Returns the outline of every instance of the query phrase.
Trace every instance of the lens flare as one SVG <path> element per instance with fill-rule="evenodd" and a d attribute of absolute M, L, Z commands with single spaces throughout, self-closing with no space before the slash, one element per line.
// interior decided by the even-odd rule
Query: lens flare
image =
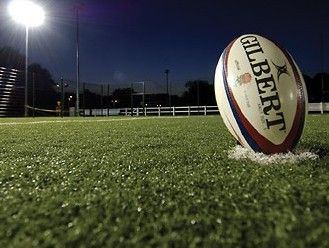
<path fill-rule="evenodd" d="M 14 0 L 9 4 L 8 9 L 10 14 L 15 21 L 27 27 L 35 27 L 41 25 L 44 21 L 45 17 L 45 13 L 43 9 L 38 5 L 33 2 L 26 0 Z"/>

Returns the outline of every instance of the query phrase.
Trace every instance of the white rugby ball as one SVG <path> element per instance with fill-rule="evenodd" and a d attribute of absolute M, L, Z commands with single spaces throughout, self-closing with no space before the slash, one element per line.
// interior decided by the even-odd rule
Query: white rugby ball
<path fill-rule="evenodd" d="M 240 144 L 257 152 L 262 152 L 266 154 L 281 153 L 291 151 L 296 145 L 301 137 L 307 112 L 307 93 L 303 77 L 298 67 L 290 54 L 276 43 L 264 37 L 254 34 L 247 34 L 239 37 L 231 42 L 222 53 L 217 66 L 215 74 L 215 91 L 217 104 L 221 115 L 225 124 L 230 132 Z"/>

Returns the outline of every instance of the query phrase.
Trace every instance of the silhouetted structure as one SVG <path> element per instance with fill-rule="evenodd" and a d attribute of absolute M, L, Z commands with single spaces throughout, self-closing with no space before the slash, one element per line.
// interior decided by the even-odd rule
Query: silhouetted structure
<path fill-rule="evenodd" d="M 23 116 L 24 112 L 24 82 L 21 71 L 14 69 L 9 69 L 4 67 L 0 67 L 0 117 L 12 117 Z"/>

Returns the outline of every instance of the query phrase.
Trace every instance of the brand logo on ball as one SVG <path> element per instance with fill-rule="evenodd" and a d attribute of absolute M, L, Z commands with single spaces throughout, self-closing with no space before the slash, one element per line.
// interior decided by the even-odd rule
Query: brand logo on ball
<path fill-rule="evenodd" d="M 251 82 L 252 77 L 250 73 L 245 73 L 237 77 L 236 81 L 236 85 L 239 86 L 244 85 L 242 84 L 247 84 Z"/>
<path fill-rule="evenodd" d="M 279 83 L 280 79 L 280 76 L 284 74 L 287 74 L 289 77 L 290 75 L 288 71 L 286 63 L 282 66 L 276 65 L 272 60 L 272 63 L 275 67 L 277 70 L 277 79 Z"/>
<path fill-rule="evenodd" d="M 245 51 L 253 73 L 255 77 L 256 82 L 261 103 L 263 107 L 263 112 L 267 117 L 265 118 L 266 122 L 267 128 L 271 129 L 270 128 L 275 126 L 279 126 L 281 131 L 286 130 L 286 126 L 285 121 L 284 114 L 281 110 L 281 104 L 279 96 L 277 89 L 276 83 L 271 72 L 271 68 L 266 58 L 259 60 L 255 58 L 258 58 L 254 55 L 264 52 L 256 36 L 245 36 L 240 41 Z M 270 117 L 271 112 L 275 113 L 275 118 Z"/>

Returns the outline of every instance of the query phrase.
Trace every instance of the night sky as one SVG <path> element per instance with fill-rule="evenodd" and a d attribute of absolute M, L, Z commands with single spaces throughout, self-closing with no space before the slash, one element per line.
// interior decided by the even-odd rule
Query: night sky
<path fill-rule="evenodd" d="M 113 0 L 103 1 L 99 0 L 81 1 L 60 0 L 40 1 L 48 14 L 44 26 L 33 29 L 30 33 L 30 62 L 38 62 L 50 71 L 54 79 L 63 78 L 75 80 L 75 18 L 74 7 L 77 2 L 82 4 L 80 15 L 80 47 L 81 81 L 92 83 L 109 83 L 115 87 L 127 87 L 131 81 L 150 81 L 153 88 L 165 92 L 165 68 L 170 70 L 170 78 L 174 92 L 181 92 L 187 80 L 205 79 L 212 82 L 219 56 L 228 43 L 237 36 L 247 33 L 259 33 L 277 41 L 291 53 L 303 72 L 312 76 L 321 70 L 321 58 L 324 58 L 324 70 L 328 72 L 329 44 L 329 1 L 321 0 L 297 1 L 293 0 L 281 1 L 257 0 L 197 0 Z M 7 0 L 0 0 L 0 46 L 13 46 L 24 54 L 25 31 L 7 15 Z M 324 46 L 321 54 L 321 36 Z"/>

